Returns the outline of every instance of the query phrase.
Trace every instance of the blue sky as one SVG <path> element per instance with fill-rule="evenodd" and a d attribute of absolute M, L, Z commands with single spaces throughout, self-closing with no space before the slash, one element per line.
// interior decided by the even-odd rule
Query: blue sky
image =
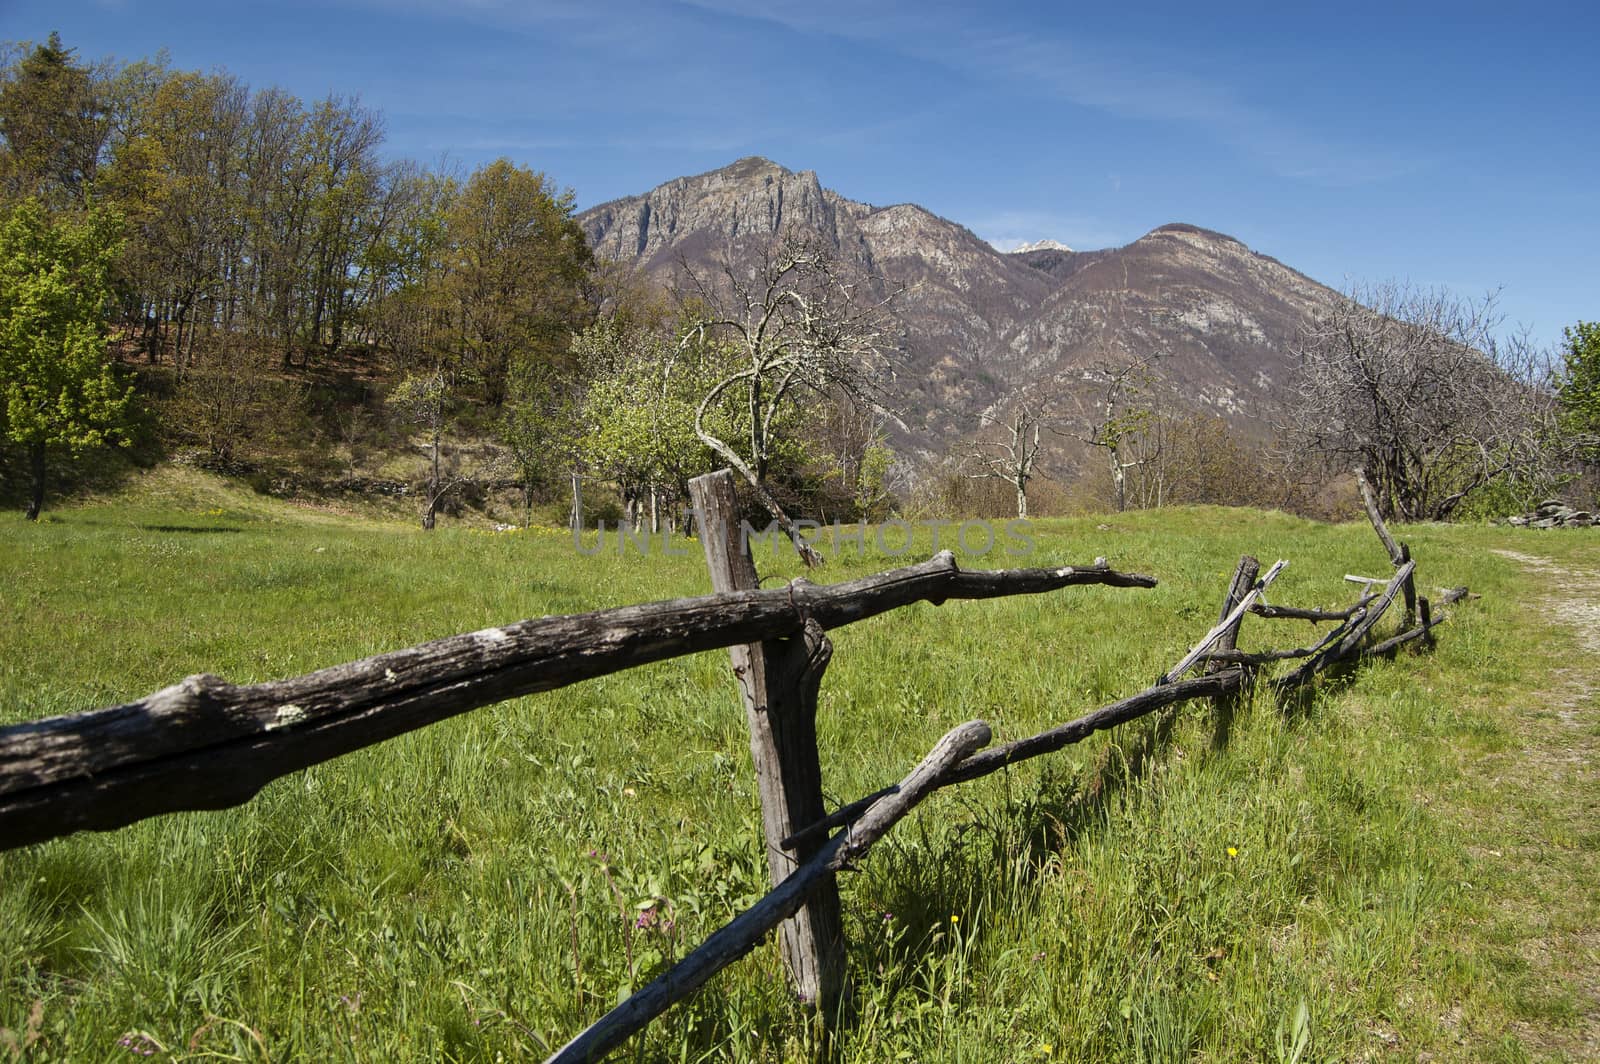
<path fill-rule="evenodd" d="M 731 0 L 660 3 L 569 0 L 521 4 L 491 0 L 329 0 L 321 3 L 154 0 L 0 0 L 0 39 L 40 39 L 54 28 L 84 57 L 141 58 L 165 47 L 179 69 L 225 68 L 257 88 L 275 84 L 305 97 L 356 95 L 386 117 L 388 152 L 432 164 L 445 156 L 468 168 L 502 155 L 547 173 L 587 206 L 755 154 L 818 173 L 825 186 L 867 203 L 917 202 L 1003 247 L 1048 237 L 1082 249 L 1126 243 L 1164 222 L 1184 221 L 1224 231 L 1330 285 L 1395 278 L 1475 296 L 1499 287 L 1505 316 L 1553 345 L 1567 323 L 1600 319 L 1600 78 L 1592 64 L 1600 5 L 1414 4 L 991 4 L 817 0 L 783 5 Z"/>

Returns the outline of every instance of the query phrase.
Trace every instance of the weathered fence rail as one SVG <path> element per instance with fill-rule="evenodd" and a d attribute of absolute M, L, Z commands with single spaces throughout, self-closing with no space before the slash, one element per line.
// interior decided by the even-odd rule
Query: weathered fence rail
<path fill-rule="evenodd" d="M 927 562 L 834 585 L 796 584 L 777 589 L 734 592 L 534 620 L 463 634 L 278 681 L 236 687 L 212 675 L 193 676 L 135 702 L 83 714 L 47 719 L 0 729 L 0 849 L 14 848 L 84 829 L 111 829 L 166 812 L 222 808 L 244 802 L 277 777 L 482 706 L 690 653 L 799 635 L 809 621 L 829 630 L 914 603 L 1028 594 L 1075 586 L 1154 587 L 1155 579 L 1098 565 L 989 572 L 963 572 L 948 551 Z"/>
<path fill-rule="evenodd" d="M 791 981 L 827 1020 L 845 983 L 836 877 L 928 794 L 1067 747 L 1101 731 L 1197 698 L 1226 708 L 1251 684 L 1257 667 L 1300 658 L 1302 665 L 1272 683 L 1286 694 L 1335 664 L 1390 652 L 1415 639 L 1429 643 L 1443 621 L 1415 591 L 1415 566 L 1405 545 L 1394 543 L 1373 505 L 1367 509 L 1396 569 L 1388 578 L 1357 578 L 1365 592 L 1354 605 L 1336 610 L 1268 605 L 1263 595 L 1287 562 L 1280 561 L 1261 577 L 1255 557 L 1243 556 L 1224 597 L 1218 623 L 1150 688 L 1034 735 L 989 748 L 989 725 L 973 720 L 950 732 L 904 780 L 826 814 L 814 728 L 818 691 L 832 652 L 827 631 L 915 603 L 1034 594 L 1075 586 L 1154 587 L 1155 578 L 1111 569 L 1099 558 L 1093 565 L 967 573 L 948 551 L 920 564 L 823 587 L 802 580 L 761 591 L 754 564 L 739 535 L 730 474 L 702 477 L 692 483 L 714 595 L 519 622 L 447 638 L 284 680 L 239 686 L 202 674 L 125 705 L 0 729 L 0 851 L 88 829 L 112 829 L 161 813 L 226 807 L 244 802 L 277 777 L 482 706 L 689 653 L 728 647 L 744 699 L 774 891 L 550 1057 L 561 1062 L 594 1060 L 609 1052 L 777 928 Z M 1309 647 L 1251 652 L 1236 649 L 1245 616 L 1337 623 L 1322 639 Z M 1404 631 L 1375 645 L 1365 645 L 1375 625 L 1397 599 L 1405 601 Z M 1445 593 L 1447 603 L 1468 597 L 1461 587 Z"/>

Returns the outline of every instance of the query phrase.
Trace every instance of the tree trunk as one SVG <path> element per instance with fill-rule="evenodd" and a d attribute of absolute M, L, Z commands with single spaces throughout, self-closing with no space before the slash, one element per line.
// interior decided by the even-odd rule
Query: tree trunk
<path fill-rule="evenodd" d="M 427 496 L 426 507 L 422 522 L 422 529 L 431 531 L 435 528 L 437 510 L 440 497 L 440 436 L 436 431 L 432 440 L 431 470 L 426 487 Z"/>
<path fill-rule="evenodd" d="M 38 520 L 44 498 L 46 479 L 46 448 L 44 442 L 35 442 L 29 446 L 29 461 L 31 477 L 31 489 L 25 516 L 30 521 Z"/>
<path fill-rule="evenodd" d="M 1024 485 L 1019 482 L 1016 487 L 1017 497 L 1017 517 L 1025 520 L 1028 516 L 1028 509 L 1027 498 Z"/>
<path fill-rule="evenodd" d="M 581 532 L 583 525 L 583 512 L 580 483 L 581 479 L 578 473 L 571 474 L 572 504 L 569 519 L 569 527 L 574 532 Z"/>
<path fill-rule="evenodd" d="M 174 381 L 180 385 L 183 381 L 185 366 L 183 359 L 185 341 L 187 334 L 187 305 L 176 317 L 176 338 L 173 351 L 174 371 Z"/>

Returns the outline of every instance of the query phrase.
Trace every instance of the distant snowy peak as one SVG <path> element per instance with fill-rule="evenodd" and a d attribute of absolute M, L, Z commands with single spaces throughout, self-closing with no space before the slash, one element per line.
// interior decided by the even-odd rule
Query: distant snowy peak
<path fill-rule="evenodd" d="M 1054 240 L 1047 239 L 1034 242 L 1025 242 L 1012 249 L 1009 253 L 1016 254 L 1029 252 L 1044 251 L 1072 252 L 1073 248 Z"/>

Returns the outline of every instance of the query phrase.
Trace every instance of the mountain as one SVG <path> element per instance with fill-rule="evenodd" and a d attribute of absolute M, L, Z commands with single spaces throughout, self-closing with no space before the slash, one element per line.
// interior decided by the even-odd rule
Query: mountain
<path fill-rule="evenodd" d="M 1305 322 L 1334 297 L 1332 291 L 1228 236 L 1187 224 L 1163 225 L 1123 248 L 1076 252 L 1048 240 L 1003 254 L 967 229 L 913 204 L 879 206 L 853 201 L 822 185 L 813 171 L 792 171 L 763 158 L 747 158 L 709 173 L 675 179 L 641 195 L 615 200 L 584 211 L 578 219 L 599 256 L 632 264 L 668 284 L 682 262 L 703 267 L 722 254 L 739 260 L 783 230 L 804 231 L 823 241 L 884 293 L 896 284 L 908 286 L 892 306 L 903 340 L 892 398 L 902 419 L 896 445 L 930 459 L 948 453 L 977 428 L 981 412 L 996 412 L 1020 394 L 1048 389 L 1086 403 L 1095 388 L 1096 368 L 1152 356 L 1167 398 L 1175 404 L 1218 413 L 1251 432 L 1252 413 L 1288 379 L 1288 345 Z"/>

